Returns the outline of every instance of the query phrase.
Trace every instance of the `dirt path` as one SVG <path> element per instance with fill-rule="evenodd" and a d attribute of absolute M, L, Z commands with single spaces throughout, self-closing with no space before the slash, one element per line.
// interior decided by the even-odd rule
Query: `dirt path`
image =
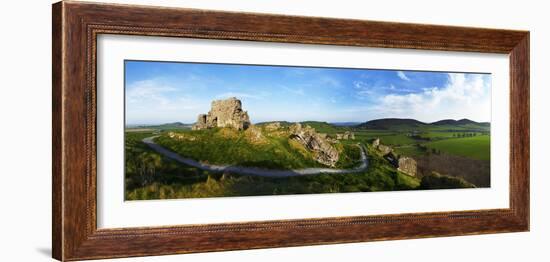
<path fill-rule="evenodd" d="M 311 168 L 287 170 L 266 169 L 251 167 L 246 167 L 227 165 L 219 165 L 205 164 L 189 158 L 185 158 L 155 143 L 153 139 L 159 136 L 153 136 L 142 139 L 142 141 L 154 150 L 163 155 L 169 158 L 184 164 L 207 171 L 216 172 L 227 172 L 241 174 L 269 177 L 285 177 L 309 175 L 328 174 L 339 174 L 356 173 L 364 171 L 368 168 L 368 159 L 363 145 L 358 144 L 361 150 L 361 163 L 358 167 L 351 169 L 316 168 Z"/>

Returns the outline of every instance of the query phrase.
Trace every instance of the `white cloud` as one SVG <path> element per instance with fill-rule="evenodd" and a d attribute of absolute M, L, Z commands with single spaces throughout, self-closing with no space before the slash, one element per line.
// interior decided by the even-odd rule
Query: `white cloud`
<path fill-rule="evenodd" d="M 126 93 L 127 102 L 137 104 L 142 103 L 147 100 L 154 101 L 159 104 L 165 104 L 169 103 L 169 99 L 163 95 L 177 90 L 173 87 L 162 84 L 159 80 L 141 80 L 143 81 L 138 81 L 129 86 Z"/>
<path fill-rule="evenodd" d="M 396 90 L 395 86 L 392 83 L 388 86 L 375 86 L 363 81 L 353 81 L 353 86 L 356 91 L 355 92 L 355 98 L 360 99 L 360 100 L 372 98 L 376 96 L 378 96 L 382 93 L 386 92 L 388 90 Z M 404 90 L 399 90 L 402 91 Z"/>
<path fill-rule="evenodd" d="M 490 121 L 490 115 L 491 111 L 490 104 L 490 78 L 485 75 L 469 75 L 452 73 L 448 75 L 448 79 L 447 84 L 443 87 L 437 87 L 425 88 L 423 92 L 406 94 L 402 95 L 396 94 L 389 94 L 381 97 L 378 104 L 370 108 L 371 112 L 377 116 L 373 117 L 394 117 L 413 118 L 423 121 L 430 122 L 448 118 L 455 119 L 468 118 L 475 121 Z"/>
<path fill-rule="evenodd" d="M 183 112 L 194 112 L 186 115 L 194 115 L 202 109 L 200 101 L 180 92 L 183 90 L 175 87 L 162 79 L 161 78 L 138 81 L 131 84 L 126 88 L 126 122 L 129 124 L 139 124 L 162 123 L 177 121 L 191 122 L 195 120 L 191 117 L 186 117 Z"/>
<path fill-rule="evenodd" d="M 366 83 L 362 81 L 354 81 L 353 84 L 353 86 L 356 90 L 356 98 L 360 99 L 364 99 L 369 97 L 375 94 L 376 90 L 370 86 Z"/>
<path fill-rule="evenodd" d="M 410 78 L 407 77 L 403 71 L 399 71 L 398 70 L 397 75 L 400 79 L 407 81 L 410 81 Z"/>

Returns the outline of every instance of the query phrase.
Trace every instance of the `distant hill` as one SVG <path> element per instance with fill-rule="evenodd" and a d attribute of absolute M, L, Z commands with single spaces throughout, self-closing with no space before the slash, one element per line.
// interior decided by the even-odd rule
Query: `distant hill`
<path fill-rule="evenodd" d="M 385 130 L 396 129 L 403 129 L 420 128 L 427 125 L 427 124 L 414 119 L 410 119 L 388 118 L 380 119 L 372 120 L 355 126 L 359 128 L 370 129 Z"/>
<path fill-rule="evenodd" d="M 459 125 L 476 124 L 481 124 L 474 121 L 467 119 L 454 120 L 452 119 L 444 119 L 446 120 L 442 120 L 435 122 L 431 123 L 431 125 Z"/>
<path fill-rule="evenodd" d="M 438 121 L 431 123 L 426 123 L 413 119 L 384 118 L 386 119 L 378 119 L 365 122 L 356 126 L 356 128 L 364 129 L 383 130 L 428 130 L 465 131 L 490 131 L 490 123 L 486 122 L 477 122 L 467 119 L 462 119 L 458 120 L 448 119 Z"/>
<path fill-rule="evenodd" d="M 333 122 L 329 124 L 332 124 L 330 125 L 344 127 L 349 127 L 356 126 L 361 124 L 361 122 Z"/>
<path fill-rule="evenodd" d="M 326 133 L 335 133 L 341 131 L 343 130 L 341 129 L 346 129 L 346 127 L 339 127 L 335 125 L 326 122 L 316 121 L 305 121 L 300 123 L 303 125 L 307 125 L 312 127 L 316 129 L 317 132 Z"/>

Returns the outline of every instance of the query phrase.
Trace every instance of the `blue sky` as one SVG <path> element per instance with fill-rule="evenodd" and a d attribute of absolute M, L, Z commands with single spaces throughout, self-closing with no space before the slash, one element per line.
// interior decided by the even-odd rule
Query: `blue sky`
<path fill-rule="evenodd" d="M 194 123 L 198 114 L 208 112 L 212 100 L 235 97 L 241 100 L 253 123 L 268 121 L 302 121 L 309 120 L 333 122 L 361 122 L 381 118 L 413 118 L 427 123 L 443 119 L 459 119 L 466 118 L 476 121 L 490 122 L 491 76 L 486 74 L 383 70 L 242 65 L 137 61 L 125 61 L 126 124 L 157 124 L 177 121 L 187 123 Z"/>

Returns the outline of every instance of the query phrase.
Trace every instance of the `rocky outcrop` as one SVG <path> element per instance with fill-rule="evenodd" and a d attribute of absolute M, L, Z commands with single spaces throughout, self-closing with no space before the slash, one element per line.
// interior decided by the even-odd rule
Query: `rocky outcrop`
<path fill-rule="evenodd" d="M 377 147 L 377 149 L 383 154 L 381 155 L 386 155 L 393 152 L 393 149 L 389 146 L 381 144 L 380 143 Z"/>
<path fill-rule="evenodd" d="M 200 114 L 197 119 L 196 123 L 192 129 L 197 130 L 219 127 L 228 127 L 240 130 L 246 130 L 250 125 L 250 121 L 247 112 L 242 110 L 242 104 L 240 100 L 234 97 L 223 100 L 216 100 L 212 102 L 210 111 L 206 114 Z"/>
<path fill-rule="evenodd" d="M 372 147 L 376 149 L 380 152 L 382 156 L 386 156 L 390 154 L 393 154 L 393 148 L 389 146 L 385 145 L 381 143 L 379 138 L 375 138 L 372 143 Z"/>
<path fill-rule="evenodd" d="M 402 172 L 408 175 L 412 176 L 416 176 L 417 170 L 417 165 L 416 161 L 412 158 L 408 157 L 402 157 L 398 159 L 397 169 Z"/>
<path fill-rule="evenodd" d="M 380 140 L 381 139 L 377 138 L 373 140 L 372 145 L 375 149 L 376 148 L 380 145 Z"/>
<path fill-rule="evenodd" d="M 322 164 L 329 166 L 334 167 L 337 162 L 339 158 L 339 154 L 338 150 L 333 147 L 332 144 L 327 141 L 326 134 L 320 134 L 315 131 L 315 129 L 308 126 L 303 127 L 300 123 L 296 123 L 296 124 L 290 127 L 290 138 L 296 140 L 306 148 L 314 153 L 314 157 L 316 161 Z"/>
<path fill-rule="evenodd" d="M 349 139 L 354 140 L 355 138 L 355 137 L 354 133 L 349 131 L 344 131 L 346 132 L 339 134 L 341 133 L 336 134 L 336 138 L 339 140 L 351 140 Z"/>
<path fill-rule="evenodd" d="M 250 126 L 245 132 L 245 138 L 251 143 L 256 144 L 260 144 L 267 143 L 268 141 L 263 134 L 260 128 L 254 125 L 250 125 Z"/>
<path fill-rule="evenodd" d="M 417 163 L 413 158 L 409 157 L 401 157 L 395 154 L 392 147 L 385 145 L 381 144 L 378 138 L 372 142 L 372 146 L 377 149 L 384 158 L 400 171 L 408 175 L 412 176 L 416 176 L 417 172 Z"/>

